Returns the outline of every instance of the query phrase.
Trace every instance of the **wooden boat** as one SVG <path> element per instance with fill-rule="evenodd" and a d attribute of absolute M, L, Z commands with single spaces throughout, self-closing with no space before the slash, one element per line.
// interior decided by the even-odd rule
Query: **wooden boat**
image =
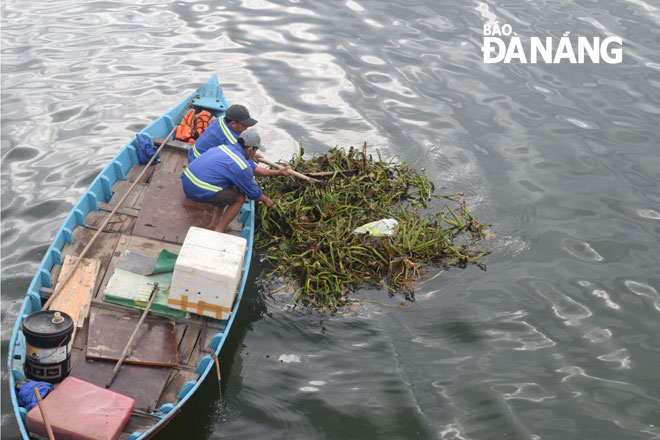
<path fill-rule="evenodd" d="M 180 122 L 189 108 L 204 109 L 216 116 L 224 115 L 227 103 L 215 75 L 208 82 L 140 132 L 163 146 L 160 164 L 147 166 L 139 164 L 136 152 L 138 144 L 135 138 L 126 144 L 94 180 L 69 213 L 43 258 L 29 287 L 14 327 L 9 346 L 8 361 L 11 400 L 23 439 L 34 438 L 26 425 L 27 410 L 18 404 L 16 386 L 25 380 L 26 353 L 25 320 L 31 315 L 41 310 L 48 297 L 56 291 L 62 297 L 73 294 L 72 283 L 87 288 L 89 299 L 83 303 L 70 348 L 70 376 L 103 387 L 117 362 L 89 359 L 92 346 L 92 332 L 109 335 L 126 345 L 125 328 L 132 329 L 144 311 L 139 309 L 102 300 L 122 252 L 129 251 L 155 258 L 162 249 L 178 253 L 190 226 L 206 227 L 210 218 L 210 206 L 185 199 L 180 184 L 180 175 L 187 165 L 187 149 L 190 144 L 167 141 L 167 137 Z M 220 319 L 189 313 L 176 317 L 149 312 L 150 329 L 157 324 L 167 326 L 166 336 L 151 341 L 149 349 L 167 351 L 174 347 L 174 358 L 170 365 L 142 363 L 123 363 L 110 389 L 134 399 L 135 404 L 117 438 L 132 440 L 150 438 L 176 416 L 211 371 L 215 374 L 218 356 L 236 315 L 245 285 L 251 258 L 254 224 L 254 202 L 246 202 L 238 219 L 233 224 L 236 231 L 232 233 L 244 238 L 247 243 L 233 303 L 227 314 Z M 62 292 L 58 291 L 58 280 L 66 284 L 63 267 L 78 260 L 85 253 L 72 278 L 83 272 L 77 284 L 71 281 Z M 115 327 L 90 329 L 98 322 L 114 321 Z M 96 266 L 92 271 L 85 264 L 92 260 Z M 48 402 L 50 394 L 43 401 Z"/>

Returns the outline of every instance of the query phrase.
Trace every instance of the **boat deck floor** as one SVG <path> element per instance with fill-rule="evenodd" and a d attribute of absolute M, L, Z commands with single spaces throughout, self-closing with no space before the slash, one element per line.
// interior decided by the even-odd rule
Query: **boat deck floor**
<path fill-rule="evenodd" d="M 99 259 L 100 267 L 90 307 L 90 316 L 111 315 L 124 318 L 136 324 L 143 311 L 103 301 L 105 288 L 115 269 L 115 265 L 120 255 L 127 250 L 155 257 L 164 249 L 178 254 L 188 228 L 192 226 L 205 227 L 210 221 L 212 206 L 186 200 L 181 188 L 179 176 L 188 163 L 184 148 L 163 150 L 160 163 L 150 167 L 121 207 L 106 226 L 87 253 L 86 258 Z M 199 378 L 195 371 L 202 357 L 212 352 L 208 348 L 214 334 L 224 331 L 224 325 L 221 321 L 188 313 L 185 319 L 150 313 L 149 318 L 173 323 L 176 348 L 176 366 L 159 366 L 123 364 L 110 389 L 127 395 L 135 399 L 135 409 L 122 435 L 122 439 L 136 431 L 146 431 L 159 420 L 149 412 L 164 404 L 177 402 L 177 394 L 186 383 Z M 100 203 L 100 210 L 90 212 L 85 219 L 86 225 L 76 228 L 73 234 L 73 243 L 63 246 L 62 255 L 79 256 L 105 219 L 145 166 L 134 166 L 123 181 L 117 181 L 113 187 L 113 195 L 109 203 Z M 90 317 L 77 329 L 72 348 L 72 375 L 103 387 L 111 376 L 116 361 L 87 359 L 87 353 Z M 50 275 L 55 287 L 62 265 L 54 265 Z M 106 328 L 109 333 L 119 333 L 116 328 Z M 235 230 L 240 230 L 240 225 L 236 221 L 232 225 Z M 107 319 L 98 321 L 112 322 Z"/>

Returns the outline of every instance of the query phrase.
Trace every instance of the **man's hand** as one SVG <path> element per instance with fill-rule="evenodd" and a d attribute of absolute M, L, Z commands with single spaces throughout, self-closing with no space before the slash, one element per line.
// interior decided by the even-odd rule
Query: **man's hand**
<path fill-rule="evenodd" d="M 291 167 L 289 166 L 287 166 L 276 171 L 278 175 L 286 176 L 290 175 Z"/>
<path fill-rule="evenodd" d="M 268 207 L 270 207 L 273 205 L 273 201 L 267 196 L 263 193 L 262 194 L 257 200 L 263 203 Z"/>

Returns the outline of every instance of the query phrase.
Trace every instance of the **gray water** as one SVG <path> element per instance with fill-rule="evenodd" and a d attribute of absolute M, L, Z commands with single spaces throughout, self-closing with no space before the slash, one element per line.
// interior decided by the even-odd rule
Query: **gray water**
<path fill-rule="evenodd" d="M 464 192 L 475 216 L 492 226 L 486 268 L 451 269 L 418 288 L 415 303 L 382 291 L 361 289 L 354 295 L 388 304 L 365 303 L 335 316 L 289 310 L 287 293 L 270 296 L 262 284 L 252 281 L 224 357 L 222 393 L 209 381 L 187 411 L 159 438 L 616 439 L 660 439 L 660 49 L 660 3 L 654 0 L 442 1 L 309 0 L 179 1 L 70 1 L 24 2 L 5 0 L 2 4 L 2 437 L 19 438 L 7 392 L 6 354 L 10 332 L 25 291 L 43 255 L 68 211 L 98 172 L 130 137 L 216 73 L 230 102 L 250 107 L 272 159 L 290 158 L 300 139 L 309 153 L 367 142 L 371 151 L 426 168 L 441 193 Z M 569 30 L 574 37 L 620 36 L 623 42 L 623 63 L 485 64 L 481 50 L 484 23 L 511 24 L 517 35 L 559 38 Z M 255 259 L 253 280 L 262 268 Z"/>

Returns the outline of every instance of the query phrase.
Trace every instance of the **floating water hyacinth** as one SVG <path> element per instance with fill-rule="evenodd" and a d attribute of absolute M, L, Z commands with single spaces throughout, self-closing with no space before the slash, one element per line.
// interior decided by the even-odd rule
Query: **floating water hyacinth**
<path fill-rule="evenodd" d="M 461 194 L 438 196 L 433 194 L 435 187 L 424 171 L 416 171 L 405 164 L 385 163 L 379 153 L 376 159 L 366 153 L 366 143 L 362 151 L 354 148 L 334 148 L 325 154 L 303 160 L 303 149 L 287 163 L 295 170 L 323 180 L 323 184 L 313 184 L 291 177 L 265 178 L 259 183 L 275 202 L 269 209 L 260 203 L 255 243 L 272 267 L 268 277 L 277 276 L 291 279 L 297 288 L 292 300 L 297 305 L 309 305 L 333 312 L 352 301 L 346 295 L 363 283 L 371 283 L 405 295 L 407 299 L 414 300 L 414 284 L 428 268 L 453 265 L 463 267 L 473 263 L 483 268 L 479 260 L 489 252 L 474 247 L 482 238 L 483 225 L 472 217 Z M 355 233 L 356 228 L 381 219 L 396 219 L 396 229 L 393 235 L 374 236 Z M 430 202 L 436 197 L 445 202 L 439 208 Z"/>

